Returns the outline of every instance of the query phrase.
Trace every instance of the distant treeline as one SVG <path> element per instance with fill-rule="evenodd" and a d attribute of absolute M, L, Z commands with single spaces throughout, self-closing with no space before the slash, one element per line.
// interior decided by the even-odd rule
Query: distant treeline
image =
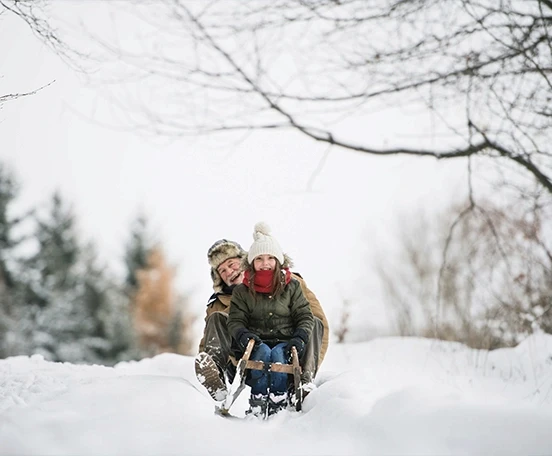
<path fill-rule="evenodd" d="M 74 212 L 59 192 L 55 192 L 38 208 L 32 208 L 18 215 L 15 210 L 20 185 L 13 173 L 5 164 L 0 163 L 0 358 L 18 355 L 39 354 L 52 361 L 111 365 L 123 360 L 138 359 L 166 351 L 187 354 L 193 351 L 191 328 L 193 317 L 187 313 L 186 298 L 175 293 L 173 285 L 174 269 L 167 264 L 161 245 L 153 241 L 149 231 L 146 216 L 139 214 L 130 227 L 122 261 L 126 269 L 126 277 L 117 279 L 100 259 L 93 242 L 83 242 L 79 239 Z"/>

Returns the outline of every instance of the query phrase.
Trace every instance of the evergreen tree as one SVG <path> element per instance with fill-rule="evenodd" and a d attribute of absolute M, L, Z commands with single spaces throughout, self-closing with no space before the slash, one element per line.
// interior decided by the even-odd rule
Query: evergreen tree
<path fill-rule="evenodd" d="M 138 280 L 136 274 L 137 271 L 146 267 L 149 255 L 152 249 L 154 244 L 150 237 L 147 217 L 143 214 L 139 214 L 133 222 L 131 228 L 130 238 L 126 246 L 125 254 L 124 258 L 126 267 L 126 284 L 131 292 L 136 292 L 138 285 Z"/>
<path fill-rule="evenodd" d="M 19 258 L 16 251 L 24 239 L 20 229 L 22 222 L 27 218 L 29 214 L 18 217 L 11 215 L 12 207 L 19 193 L 19 185 L 12 173 L 5 165 L 0 163 L 0 357 L 5 357 L 15 353 L 24 352 L 27 341 L 24 329 L 27 325 L 24 304 L 21 298 L 21 282 L 18 271 Z"/>
<path fill-rule="evenodd" d="M 34 316 L 32 337 L 34 353 L 40 353 L 48 359 L 59 361 L 110 364 L 136 356 L 133 328 L 129 309 L 130 301 L 116 284 L 106 276 L 106 268 L 99 264 L 94 246 L 90 243 L 83 248 L 78 241 L 73 211 L 63 201 L 59 193 L 54 193 L 47 215 L 37 218 L 36 234 L 37 252 L 28 259 L 29 281 L 29 296 L 33 303 Z"/>
<path fill-rule="evenodd" d="M 73 342 L 83 333 L 88 334 L 93 330 L 93 324 L 88 317 L 76 303 L 78 279 L 78 263 L 80 252 L 76 234 L 75 219 L 72 209 L 66 206 L 58 191 L 52 197 L 46 214 L 35 217 L 36 225 L 34 236 L 36 243 L 36 250 L 26 261 L 26 300 L 32 307 L 33 330 L 32 335 L 33 352 L 41 353 L 48 359 L 59 361 L 69 361 L 75 358 L 76 354 L 69 353 L 63 347 L 67 344 Z"/>
<path fill-rule="evenodd" d="M 111 365 L 119 361 L 130 359 L 137 356 L 136 340 L 130 310 L 130 301 L 118 285 L 107 277 L 105 266 L 100 265 L 93 245 L 89 244 L 84 251 L 84 271 L 79 299 L 94 323 L 93 327 L 89 335 L 80 343 L 88 349 L 86 360 Z M 98 361 L 93 361 L 94 357 Z"/>
<path fill-rule="evenodd" d="M 32 259 L 33 267 L 38 271 L 42 285 L 51 290 L 68 290 L 75 286 L 76 276 L 75 270 L 79 257 L 80 251 L 77 240 L 74 214 L 71 208 L 66 207 L 59 193 L 57 192 L 53 195 L 48 216 L 42 219 L 37 219 L 36 239 L 38 243 L 38 251 Z"/>
<path fill-rule="evenodd" d="M 17 195 L 18 191 L 18 186 L 12 174 L 6 169 L 4 165 L 0 164 L 0 281 L 5 288 L 13 288 L 14 283 L 12 275 L 7 265 L 8 258 L 10 251 L 15 245 L 12 236 L 12 231 L 16 222 L 10 218 L 8 212 L 10 207 Z"/>
<path fill-rule="evenodd" d="M 123 286 L 110 277 L 106 267 L 100 263 L 92 242 L 82 248 L 77 235 L 75 215 L 57 191 L 52 197 L 47 206 L 38 214 L 33 211 L 19 218 L 12 216 L 12 206 L 18 193 L 19 186 L 11 173 L 0 163 L 0 357 L 40 354 L 51 360 L 111 365 L 122 360 L 137 359 L 140 355 L 130 307 L 131 301 Z M 139 218 L 136 223 L 134 256 L 130 257 L 139 262 L 141 244 L 145 250 L 146 218 Z M 33 232 L 24 237 L 23 228 Z M 33 224 L 22 224 L 27 219 Z"/>

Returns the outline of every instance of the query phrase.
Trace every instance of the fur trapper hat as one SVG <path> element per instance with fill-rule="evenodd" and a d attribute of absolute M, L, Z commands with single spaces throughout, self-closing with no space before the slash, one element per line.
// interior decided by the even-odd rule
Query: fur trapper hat
<path fill-rule="evenodd" d="M 282 249 L 276 239 L 270 235 L 271 229 L 265 222 L 259 222 L 254 227 L 253 237 L 254 241 L 249 250 L 248 255 L 248 262 L 251 264 L 256 257 L 260 255 L 266 254 L 274 256 L 282 266 L 284 262 L 284 254 Z"/>
<path fill-rule="evenodd" d="M 215 242 L 209 249 L 207 253 L 208 261 L 211 267 L 211 276 L 213 283 L 213 288 L 216 292 L 220 292 L 222 289 L 223 282 L 217 269 L 225 260 L 232 258 L 237 258 L 241 260 L 245 259 L 247 257 L 247 253 L 237 242 L 224 239 L 222 239 Z"/>

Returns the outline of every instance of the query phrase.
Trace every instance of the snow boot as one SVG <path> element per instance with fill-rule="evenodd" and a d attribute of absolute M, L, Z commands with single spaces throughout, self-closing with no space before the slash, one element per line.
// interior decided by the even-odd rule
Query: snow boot
<path fill-rule="evenodd" d="M 275 395 L 271 393 L 269 397 L 268 404 L 268 416 L 272 416 L 276 414 L 280 411 L 286 409 L 288 405 L 288 398 L 286 394 L 281 394 Z"/>
<path fill-rule="evenodd" d="M 226 398 L 228 391 L 224 379 L 212 357 L 208 353 L 202 352 L 195 357 L 195 370 L 197 379 L 207 390 L 210 395 L 214 400 L 219 402 L 224 400 Z"/>
<path fill-rule="evenodd" d="M 310 383 L 303 383 L 300 387 L 300 388 L 302 391 L 302 399 L 304 400 L 308 395 L 309 394 L 317 388 L 315 384 L 312 382 L 308 382 Z"/>
<path fill-rule="evenodd" d="M 268 397 L 265 395 L 260 394 L 256 395 L 251 395 L 249 401 L 250 408 L 246 411 L 246 415 L 250 415 L 259 418 L 264 419 L 266 414 L 267 408 L 267 401 Z"/>

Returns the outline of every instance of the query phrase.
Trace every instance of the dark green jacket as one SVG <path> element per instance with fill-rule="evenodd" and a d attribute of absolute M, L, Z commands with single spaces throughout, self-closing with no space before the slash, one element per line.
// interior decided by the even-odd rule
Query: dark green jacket
<path fill-rule="evenodd" d="M 228 321 L 228 328 L 230 333 L 233 337 L 239 329 L 246 328 L 256 334 L 271 346 L 280 341 L 288 341 L 298 327 L 304 329 L 310 337 L 314 323 L 313 315 L 309 304 L 302 291 L 299 281 L 292 278 L 278 298 L 274 298 L 270 295 L 257 292 L 255 298 L 251 295 L 248 288 L 243 284 L 236 286 L 233 291 Z"/>

